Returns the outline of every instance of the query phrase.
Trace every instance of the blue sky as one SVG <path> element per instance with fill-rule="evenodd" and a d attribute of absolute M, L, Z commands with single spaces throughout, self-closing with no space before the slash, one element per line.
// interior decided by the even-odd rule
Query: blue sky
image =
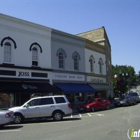
<path fill-rule="evenodd" d="M 0 0 L 0 13 L 1 13 L 22 19 L 43 25 L 72 34 L 76 34 L 84 32 L 95 29 L 100 28 L 104 26 L 106 30 L 111 46 L 112 52 L 112 65 L 125 65 L 134 67 L 136 74 L 140 69 L 140 11 L 140 0 Z"/>

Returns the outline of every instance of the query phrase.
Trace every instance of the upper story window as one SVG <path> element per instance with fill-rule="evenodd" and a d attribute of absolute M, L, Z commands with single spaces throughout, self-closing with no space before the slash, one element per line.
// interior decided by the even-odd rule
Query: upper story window
<path fill-rule="evenodd" d="M 0 43 L 1 47 L 4 47 L 4 63 L 12 63 L 12 57 L 13 49 L 15 48 L 16 50 L 17 47 L 16 42 L 10 37 L 6 37 L 2 39 Z"/>
<path fill-rule="evenodd" d="M 58 57 L 58 66 L 60 69 L 64 69 L 65 67 L 65 63 L 66 53 L 64 49 L 60 48 L 61 49 L 58 49 L 56 54 Z"/>
<path fill-rule="evenodd" d="M 78 70 L 79 68 L 79 63 L 78 56 L 76 54 L 74 57 L 74 70 Z"/>
<path fill-rule="evenodd" d="M 35 42 L 31 44 L 29 49 L 32 53 L 32 66 L 39 66 L 39 58 L 40 54 L 44 51 L 42 51 L 42 47 L 36 42 Z"/>
<path fill-rule="evenodd" d="M 103 61 L 100 57 L 98 64 L 99 64 L 99 73 L 102 74 L 103 72 Z"/>
<path fill-rule="evenodd" d="M 12 51 L 12 46 L 9 42 L 5 42 L 7 43 L 4 43 L 4 62 L 7 63 L 11 63 L 11 59 Z"/>
<path fill-rule="evenodd" d="M 32 50 L 32 66 L 38 66 L 38 49 L 35 47 L 33 47 Z"/>
<path fill-rule="evenodd" d="M 64 66 L 64 56 L 62 52 L 60 52 L 59 55 L 59 68 L 62 68 L 63 70 Z"/>
<path fill-rule="evenodd" d="M 93 72 L 94 72 L 94 65 L 95 61 L 93 56 L 91 56 L 89 60 L 90 64 L 90 71 Z"/>
<path fill-rule="evenodd" d="M 79 63 L 80 57 L 79 53 L 75 51 L 72 56 L 74 63 L 74 70 L 79 70 Z"/>

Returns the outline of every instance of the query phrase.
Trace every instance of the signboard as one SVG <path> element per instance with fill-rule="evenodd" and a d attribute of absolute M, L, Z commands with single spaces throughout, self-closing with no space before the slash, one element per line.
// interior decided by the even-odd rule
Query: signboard
<path fill-rule="evenodd" d="M 85 75 L 82 75 L 70 74 L 57 73 L 53 73 L 52 76 L 52 80 L 63 80 L 76 81 L 85 81 Z"/>

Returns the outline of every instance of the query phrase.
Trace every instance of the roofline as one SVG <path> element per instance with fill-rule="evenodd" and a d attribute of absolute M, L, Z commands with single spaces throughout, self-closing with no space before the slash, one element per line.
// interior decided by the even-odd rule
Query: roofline
<path fill-rule="evenodd" d="M 45 29 L 51 31 L 52 29 L 52 28 L 42 25 L 32 22 L 25 20 L 15 17 L 7 15 L 0 13 L 0 17 L 7 20 L 10 20 L 14 22 L 18 22 L 26 25 L 30 25 L 31 26 L 40 28 Z"/>

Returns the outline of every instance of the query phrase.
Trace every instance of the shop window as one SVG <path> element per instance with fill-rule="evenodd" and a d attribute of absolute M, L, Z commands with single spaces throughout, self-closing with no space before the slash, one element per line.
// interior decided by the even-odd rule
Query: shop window
<path fill-rule="evenodd" d="M 78 93 L 74 95 L 76 96 L 75 97 L 74 102 L 76 103 L 80 102 L 84 102 L 84 94 L 82 93 Z"/>

